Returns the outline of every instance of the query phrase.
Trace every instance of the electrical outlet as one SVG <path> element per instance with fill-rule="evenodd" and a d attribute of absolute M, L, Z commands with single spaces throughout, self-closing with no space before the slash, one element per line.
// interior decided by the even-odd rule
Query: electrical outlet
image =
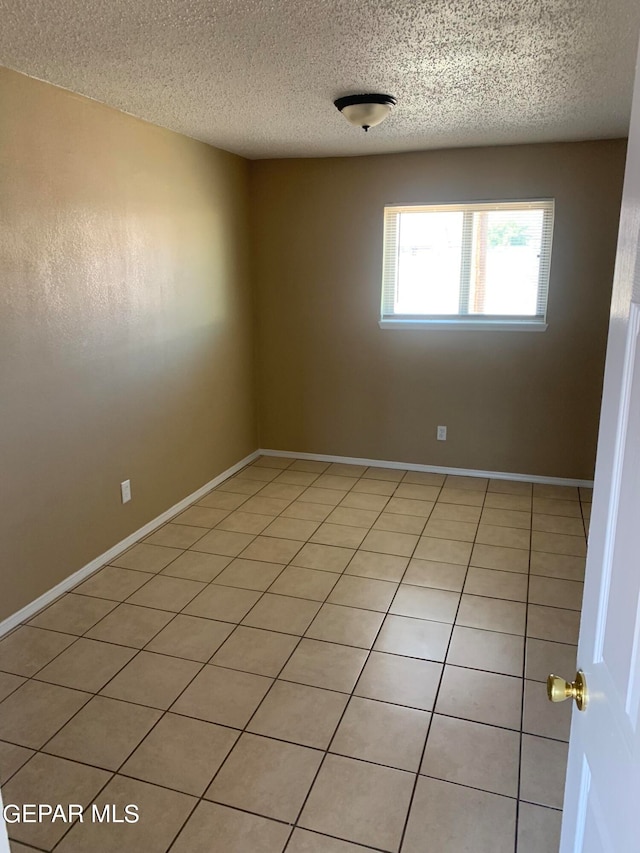
<path fill-rule="evenodd" d="M 125 480 L 120 484 L 121 492 L 122 503 L 125 504 L 131 500 L 131 484 L 130 480 Z"/>
<path fill-rule="evenodd" d="M 437 428 L 437 440 L 442 441 L 447 441 L 447 427 L 439 425 Z"/>

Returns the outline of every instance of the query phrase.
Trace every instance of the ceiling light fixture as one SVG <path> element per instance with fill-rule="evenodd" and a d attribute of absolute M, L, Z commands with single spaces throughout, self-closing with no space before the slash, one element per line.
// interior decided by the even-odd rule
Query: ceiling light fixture
<path fill-rule="evenodd" d="M 371 127 L 378 125 L 385 119 L 397 102 L 393 95 L 377 94 L 360 94 L 341 97 L 333 102 L 336 107 L 352 125 L 362 127 L 365 132 Z"/>

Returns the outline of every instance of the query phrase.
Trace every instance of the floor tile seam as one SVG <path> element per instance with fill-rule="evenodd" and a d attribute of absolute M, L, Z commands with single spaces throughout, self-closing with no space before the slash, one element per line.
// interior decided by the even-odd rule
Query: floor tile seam
<path fill-rule="evenodd" d="M 397 850 L 402 850 L 406 836 L 412 809 L 420 776 L 420 771 L 423 764 L 429 738 L 433 724 L 433 719 L 436 713 L 438 701 L 446 669 L 449 654 L 453 637 L 453 628 L 448 639 L 441 670 L 432 704 L 431 716 L 422 748 L 417 770 L 407 808 L 399 845 Z M 456 625 L 460 609 L 462 599 L 462 595 L 460 595 L 457 606 L 453 624 Z M 467 563 L 463 583 L 463 589 L 469 574 L 471 554 Z M 484 507 L 486 499 L 487 491 L 485 491 L 481 507 L 481 512 Z M 472 543 L 471 555 L 476 544 Z"/>

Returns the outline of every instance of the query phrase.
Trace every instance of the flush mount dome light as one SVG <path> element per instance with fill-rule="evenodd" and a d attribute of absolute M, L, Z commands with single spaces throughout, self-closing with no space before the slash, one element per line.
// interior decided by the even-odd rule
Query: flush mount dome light
<path fill-rule="evenodd" d="M 339 98 L 333 102 L 336 107 L 352 125 L 362 127 L 365 132 L 371 127 L 375 126 L 382 122 L 387 116 L 396 102 L 395 97 L 385 94 L 358 94 Z"/>

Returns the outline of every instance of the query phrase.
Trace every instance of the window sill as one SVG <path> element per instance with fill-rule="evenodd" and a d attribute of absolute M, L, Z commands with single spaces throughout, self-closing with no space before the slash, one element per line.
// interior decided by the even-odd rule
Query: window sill
<path fill-rule="evenodd" d="M 469 321 L 448 319 L 442 320 L 433 319 L 423 320 L 405 320 L 381 319 L 378 324 L 381 329 L 406 330 L 435 330 L 439 329 L 449 331 L 509 331 L 544 332 L 548 327 L 547 323 L 535 321 L 527 321 L 473 320 Z"/>

